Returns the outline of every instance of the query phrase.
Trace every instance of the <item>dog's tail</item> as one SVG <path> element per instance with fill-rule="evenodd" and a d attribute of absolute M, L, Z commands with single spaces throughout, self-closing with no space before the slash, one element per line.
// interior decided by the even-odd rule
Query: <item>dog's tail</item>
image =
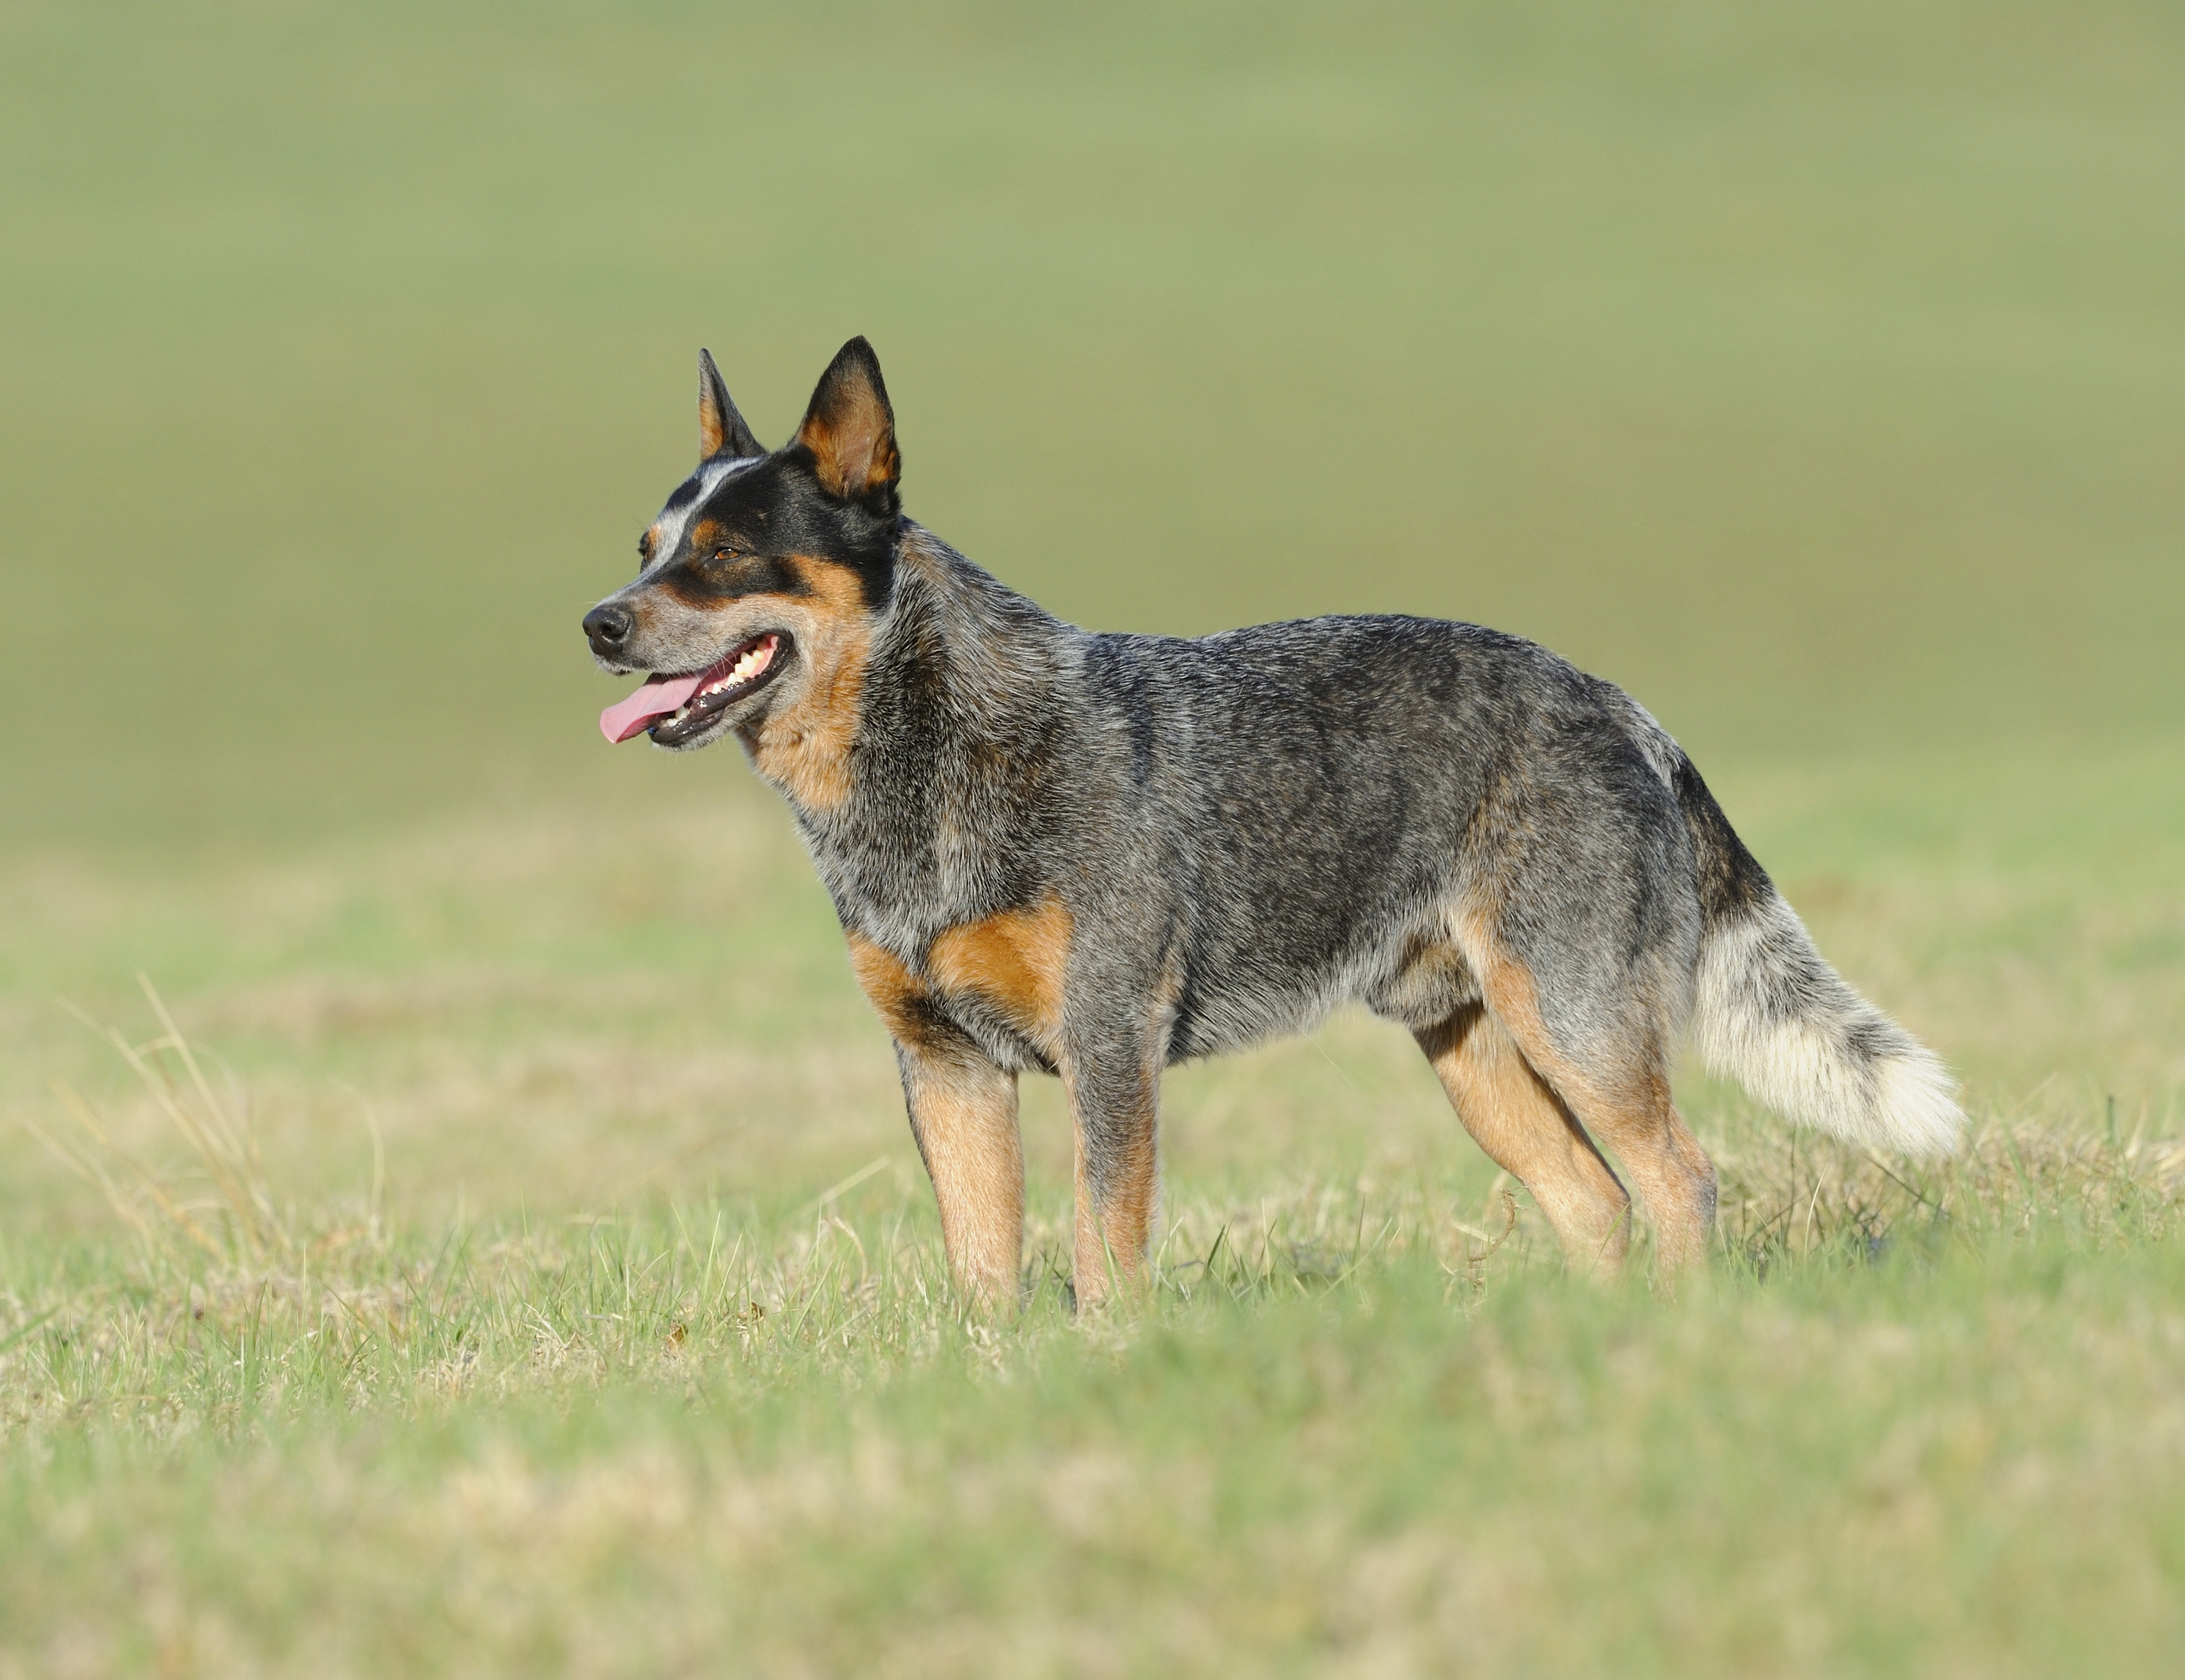
<path fill-rule="evenodd" d="M 1964 1120 L 1951 1079 L 1937 1058 L 1855 991 L 1820 956 L 1797 916 L 1736 834 L 1689 759 L 1679 753 L 1674 786 L 1696 847 L 1702 927 L 1691 1024 L 1696 1045 L 1711 1069 L 1734 1077 L 1754 1095 L 1785 1115 L 1854 1142 L 1916 1154 L 1939 1154 L 1953 1147 Z"/>

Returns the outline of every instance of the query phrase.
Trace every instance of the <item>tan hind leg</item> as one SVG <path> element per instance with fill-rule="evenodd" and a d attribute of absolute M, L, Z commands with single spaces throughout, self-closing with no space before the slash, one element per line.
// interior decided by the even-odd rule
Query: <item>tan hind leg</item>
<path fill-rule="evenodd" d="M 1467 1004 L 1445 1023 L 1416 1034 L 1462 1123 L 1486 1154 L 1523 1184 L 1549 1221 L 1573 1269 L 1612 1275 L 1623 1263 L 1629 1236 L 1629 1197 L 1570 1111 L 1531 1066 L 1508 1031 L 1479 1004 Z"/>
<path fill-rule="evenodd" d="M 1591 1129 L 1623 1165 L 1652 1221 L 1659 1265 L 1672 1273 L 1703 1263 L 1714 1228 L 1718 1194 L 1716 1175 L 1711 1162 L 1673 1105 L 1665 1075 L 1646 1075 L 1629 1081 L 1590 1077 L 1583 1070 L 1557 1067 L 1551 1074 Z"/>
<path fill-rule="evenodd" d="M 1660 1264 L 1670 1272 L 1703 1260 L 1714 1224 L 1717 1193 L 1714 1169 L 1672 1104 L 1662 1041 L 1626 1042 L 1607 1038 L 1584 1058 L 1563 1052 L 1545 1027 L 1531 971 L 1506 953 L 1485 953 L 1478 965 L 1489 1008 L 1524 1058 L 1582 1125 L 1622 1163 L 1654 1224 Z"/>

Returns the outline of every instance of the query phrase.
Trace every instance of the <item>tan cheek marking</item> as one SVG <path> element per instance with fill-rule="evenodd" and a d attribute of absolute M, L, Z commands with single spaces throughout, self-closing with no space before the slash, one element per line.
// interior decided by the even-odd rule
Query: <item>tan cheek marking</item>
<path fill-rule="evenodd" d="M 863 684 L 870 650 L 871 624 L 857 578 L 847 568 L 797 556 L 785 562 L 800 575 L 810 594 L 797 603 L 799 652 L 808 670 L 803 693 L 793 705 L 769 715 L 748 743 L 756 767 L 808 810 L 823 812 L 837 808 L 847 799 L 851 787 L 850 754 L 858 728 Z"/>
<path fill-rule="evenodd" d="M 1033 906 L 1010 910 L 946 929 L 934 940 L 926 961 L 936 982 L 944 990 L 974 993 L 997 1006 L 1051 1056 L 1059 1045 L 1066 973 L 1073 928 L 1071 915 L 1059 897 L 1051 892 Z"/>

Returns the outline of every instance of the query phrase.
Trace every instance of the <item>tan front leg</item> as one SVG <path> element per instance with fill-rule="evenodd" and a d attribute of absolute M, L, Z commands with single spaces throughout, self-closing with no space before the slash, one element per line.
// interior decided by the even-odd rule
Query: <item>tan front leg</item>
<path fill-rule="evenodd" d="M 852 969 L 893 1037 L 914 1136 L 936 1191 L 951 1273 L 969 1296 L 987 1305 L 1014 1307 L 1020 1275 L 1024 1207 L 1024 1178 L 1015 1074 L 1001 1069 L 933 1007 L 926 988 L 888 952 L 853 931 L 847 936 Z"/>
<path fill-rule="evenodd" d="M 958 1285 L 972 1298 L 986 1306 L 1014 1307 L 1020 1275 L 1024 1213 L 1024 1177 L 1016 1077 L 965 1046 L 937 1056 L 898 1044 L 898 1055 L 913 1131 L 936 1192 L 948 1260 Z"/>

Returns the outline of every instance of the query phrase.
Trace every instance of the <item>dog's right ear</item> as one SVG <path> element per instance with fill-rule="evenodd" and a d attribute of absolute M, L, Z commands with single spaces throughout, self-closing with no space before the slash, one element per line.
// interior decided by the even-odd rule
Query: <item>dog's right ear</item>
<path fill-rule="evenodd" d="M 734 404 L 709 350 L 701 349 L 699 369 L 699 423 L 701 463 L 718 459 L 741 459 L 763 456 L 768 452 L 760 444 Z"/>

